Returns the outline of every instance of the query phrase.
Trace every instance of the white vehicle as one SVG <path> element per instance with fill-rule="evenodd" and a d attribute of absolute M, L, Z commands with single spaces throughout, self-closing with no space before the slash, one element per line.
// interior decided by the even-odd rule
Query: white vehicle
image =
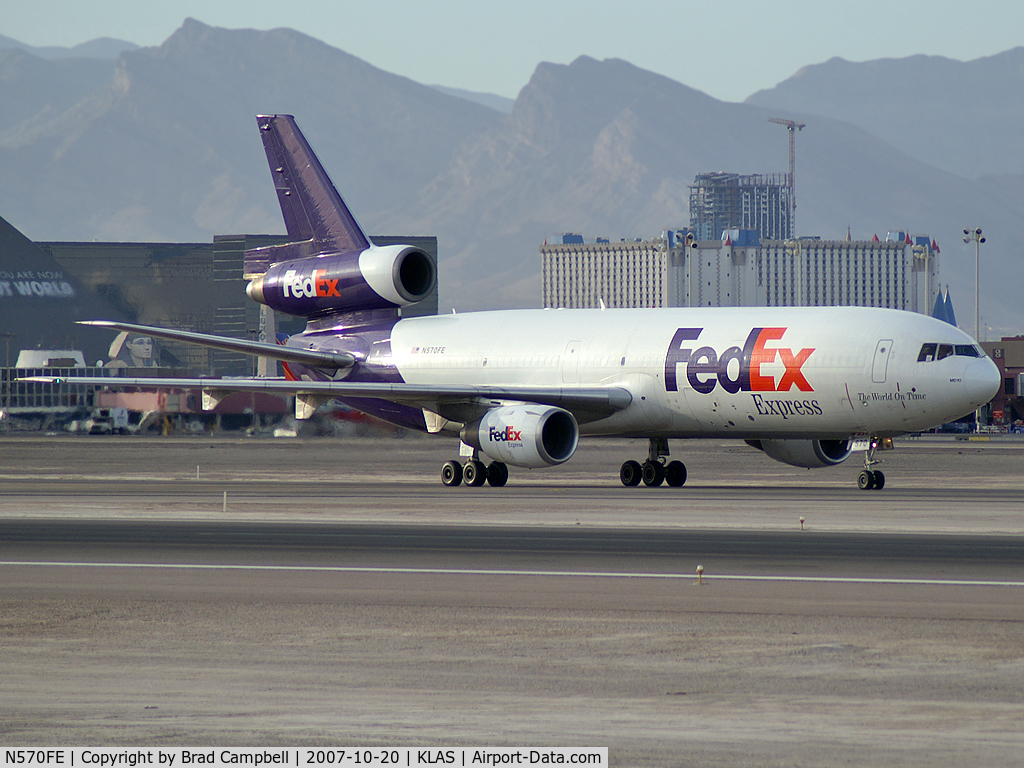
<path fill-rule="evenodd" d="M 90 435 L 105 434 L 126 434 L 129 430 L 129 413 L 127 409 L 114 407 L 94 408 L 87 419 L 71 421 L 67 426 L 68 430 L 72 432 L 83 432 Z"/>

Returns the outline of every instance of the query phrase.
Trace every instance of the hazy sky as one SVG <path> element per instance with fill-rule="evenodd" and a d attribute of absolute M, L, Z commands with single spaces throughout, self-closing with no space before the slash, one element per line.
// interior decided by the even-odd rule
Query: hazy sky
<path fill-rule="evenodd" d="M 106 35 L 145 46 L 161 44 L 189 16 L 216 27 L 266 29 L 289 26 L 359 57 L 380 68 L 428 84 L 438 84 L 515 97 L 540 61 L 567 63 L 584 54 L 599 59 L 617 57 L 729 101 L 739 101 L 794 74 L 800 67 L 838 56 L 854 61 L 927 53 L 966 61 L 1024 45 L 1024 3 L 1019 0 L 740 0 L 667 1 L 631 0 L 252 0 L 2 0 L 0 33 L 29 44 L 69 46 Z"/>

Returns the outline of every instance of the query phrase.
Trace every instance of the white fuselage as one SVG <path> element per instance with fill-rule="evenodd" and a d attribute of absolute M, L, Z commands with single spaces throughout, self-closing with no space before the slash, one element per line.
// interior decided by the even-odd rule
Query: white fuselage
<path fill-rule="evenodd" d="M 911 312 L 870 308 L 753 308 L 561 310 L 512 310 L 416 318 L 398 321 L 390 335 L 390 360 L 406 383 L 439 386 L 620 387 L 632 395 L 630 406 L 612 416 L 580 425 L 581 434 L 655 437 L 846 438 L 856 434 L 891 435 L 923 430 L 960 417 L 988 402 L 1000 384 L 998 370 L 965 333 L 944 322 Z M 951 353 L 921 355 L 928 344 Z"/>

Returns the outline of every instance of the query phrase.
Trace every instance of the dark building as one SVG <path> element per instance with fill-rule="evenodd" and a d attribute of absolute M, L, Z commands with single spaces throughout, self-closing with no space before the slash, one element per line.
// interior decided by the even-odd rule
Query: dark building
<path fill-rule="evenodd" d="M 260 326 L 261 306 L 246 297 L 243 270 L 245 250 L 289 241 L 285 235 L 221 235 L 209 243 L 155 243 L 33 242 L 0 217 L 0 408 L 0 412 L 73 410 L 92 406 L 92 388 L 16 383 L 17 376 L 42 374 L 67 376 L 77 366 L 79 374 L 100 375 L 110 367 L 130 368 L 134 375 L 152 375 L 159 366 L 165 375 L 253 375 L 254 358 L 76 324 L 80 320 L 108 319 L 241 338 L 253 338 Z M 428 253 L 437 264 L 436 237 L 375 236 L 370 238 L 377 245 L 408 243 Z M 405 317 L 437 313 L 437 287 L 426 300 L 401 310 Z M 276 327 L 281 334 L 302 332 L 306 320 L 277 314 Z M 15 370 L 21 350 L 41 350 L 25 356 L 31 369 Z"/>
<path fill-rule="evenodd" d="M 111 310 L 93 313 L 88 319 L 121 319 L 145 325 L 166 327 L 237 338 L 253 338 L 259 325 L 260 306 L 245 295 L 246 280 L 242 277 L 245 250 L 287 242 L 287 236 L 267 235 L 219 235 L 210 243 L 123 243 L 47 242 L 35 243 L 36 248 L 65 274 L 71 276 Z M 158 364 L 189 369 L 197 374 L 220 375 L 248 375 L 253 373 L 253 357 L 161 340 Z M 413 244 L 431 255 L 436 264 L 437 246 L 435 237 L 412 237 L 374 236 L 372 240 L 380 246 L 396 242 Z M 431 297 L 402 311 L 404 316 L 437 314 L 436 288 Z M 277 315 L 277 331 L 289 334 L 303 331 L 305 320 L 284 315 Z M 102 349 L 89 356 L 89 360 L 106 358 L 108 349 Z M 110 331 L 104 332 L 108 347 L 112 339 Z"/>
<path fill-rule="evenodd" d="M 1020 427 L 1024 420 L 1024 351 L 1024 336 L 1002 337 L 999 341 L 982 341 L 981 346 L 1001 371 L 1003 384 L 991 403 L 993 424 L 1009 427 Z"/>
<path fill-rule="evenodd" d="M 245 338 L 247 312 L 244 280 L 241 275 L 241 250 L 247 242 L 262 245 L 281 242 L 284 237 L 216 237 L 213 243 L 132 243 L 44 242 L 35 244 L 65 271 L 89 289 L 128 322 Z M 240 356 L 160 341 L 155 362 L 159 365 L 186 368 L 198 374 L 241 375 L 252 369 Z M 109 359 L 109 345 L 114 337 L 110 331 L 105 331 L 108 346 L 97 359 Z M 259 308 L 250 310 L 254 319 Z"/>
<path fill-rule="evenodd" d="M 56 260 L 46 249 L 40 248 L 5 220 L 0 217 L 0 331 L 4 345 L 0 350 L 5 368 L 14 365 L 20 349 L 80 350 L 90 364 L 105 357 L 111 341 L 110 332 L 76 325 L 74 321 L 101 318 L 128 320 L 132 319 L 97 293 L 87 281 L 82 281 L 75 272 Z"/>

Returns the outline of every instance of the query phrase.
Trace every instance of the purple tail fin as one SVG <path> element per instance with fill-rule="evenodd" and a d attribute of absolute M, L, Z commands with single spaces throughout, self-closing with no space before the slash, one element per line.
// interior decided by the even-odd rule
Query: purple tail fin
<path fill-rule="evenodd" d="M 288 234 L 294 240 L 334 246 L 330 249 L 337 252 L 359 252 L 369 248 L 369 242 L 299 129 L 292 115 L 259 115 L 257 119 Z"/>

